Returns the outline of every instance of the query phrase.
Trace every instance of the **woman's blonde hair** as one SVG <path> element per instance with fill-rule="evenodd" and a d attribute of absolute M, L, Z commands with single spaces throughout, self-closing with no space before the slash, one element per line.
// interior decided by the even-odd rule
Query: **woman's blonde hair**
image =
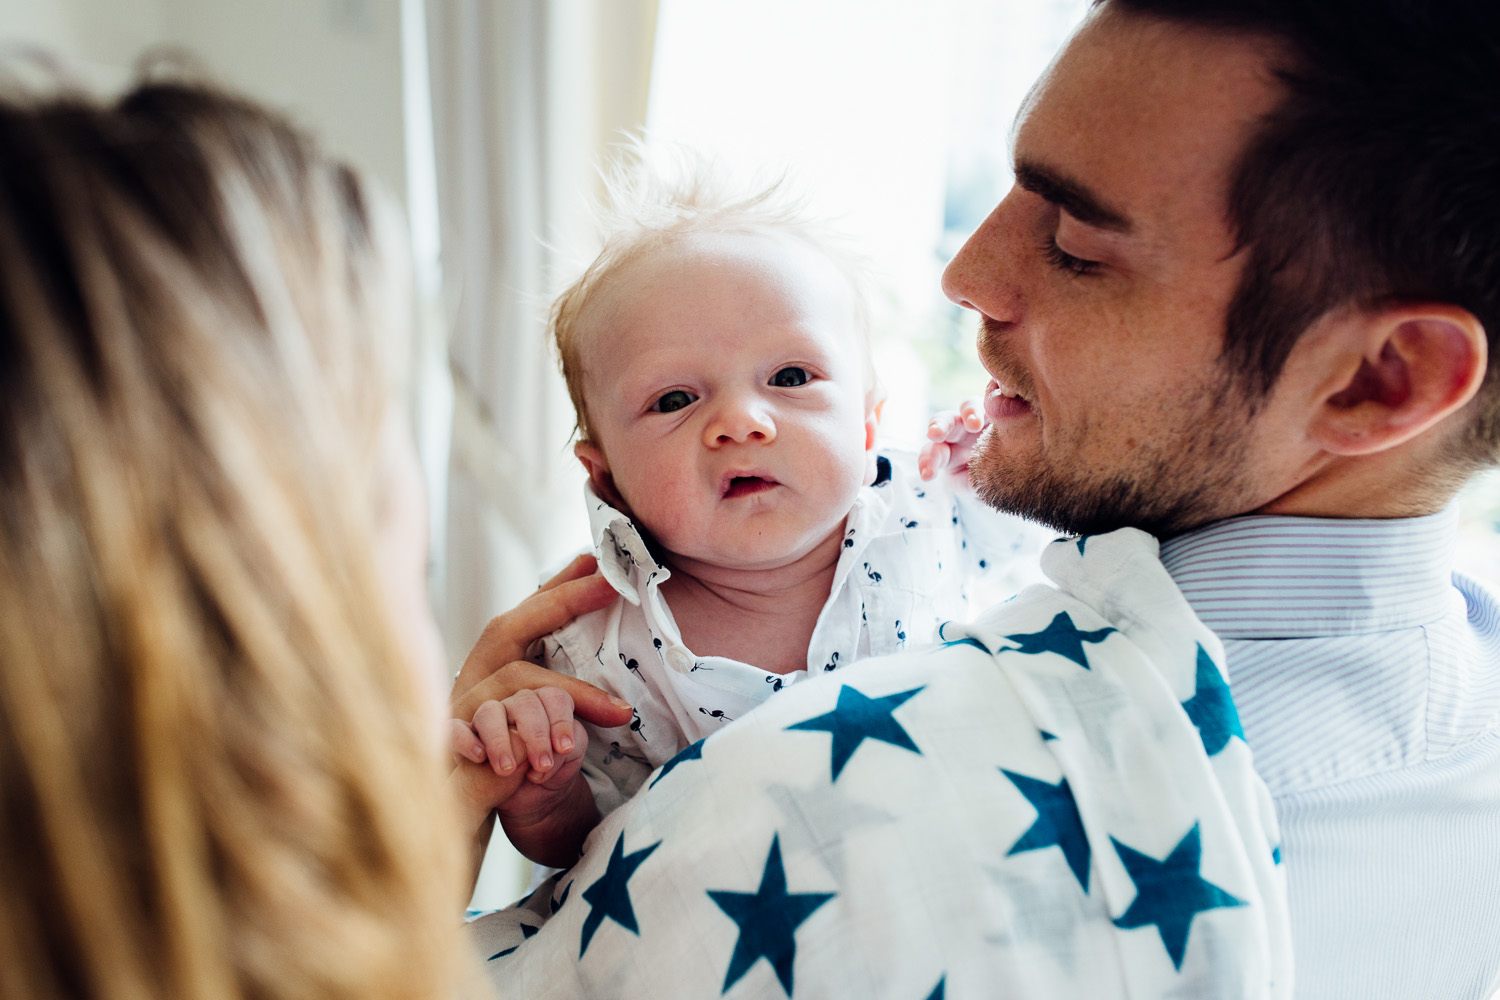
<path fill-rule="evenodd" d="M 454 996 L 459 968 L 460 863 L 420 684 L 387 620 L 371 553 L 378 502 L 379 430 L 392 403 L 390 355 L 405 338 L 400 269 L 388 260 L 392 229 L 360 179 L 275 115 L 205 87 L 147 82 L 109 106 L 71 95 L 0 100 L 0 624 L 0 996 L 33 997 L 393 998 Z"/>

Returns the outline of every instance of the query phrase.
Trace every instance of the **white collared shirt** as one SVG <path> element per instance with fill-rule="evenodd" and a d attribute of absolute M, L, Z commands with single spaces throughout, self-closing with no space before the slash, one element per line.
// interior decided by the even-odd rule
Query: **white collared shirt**
<path fill-rule="evenodd" d="M 542 661 L 549 668 L 577 676 L 630 702 L 637 713 L 629 726 L 605 730 L 591 728 L 584 772 L 603 815 L 623 803 L 652 771 L 686 747 L 763 702 L 770 695 L 811 675 L 834 670 L 861 659 L 936 640 L 936 627 L 946 620 L 964 617 L 971 588 L 979 608 L 1042 578 L 1036 557 L 1051 535 L 1035 525 L 988 508 L 970 496 L 917 479 L 913 454 L 886 452 L 879 457 L 876 484 L 861 489 L 844 525 L 844 545 L 827 601 L 816 623 L 804 669 L 780 675 L 730 658 L 696 655 L 685 643 L 659 588 L 672 572 L 656 560 L 631 520 L 585 487 L 594 542 L 602 573 L 621 595 L 611 606 L 583 616 L 546 638 Z"/>
<path fill-rule="evenodd" d="M 1298 994 L 1319 1000 L 1487 999 L 1500 989 L 1500 592 L 1453 572 L 1457 508 L 1429 517 L 1389 520 L 1344 520 L 1260 516 L 1229 519 L 1164 543 L 1161 559 L 1201 620 L 1223 639 L 1232 689 L 1258 772 L 1270 788 L 1280 820 L 1289 888 Z"/>

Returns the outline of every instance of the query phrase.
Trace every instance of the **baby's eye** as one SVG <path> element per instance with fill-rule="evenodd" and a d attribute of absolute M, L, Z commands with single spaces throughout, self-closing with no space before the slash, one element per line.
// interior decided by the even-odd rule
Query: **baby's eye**
<path fill-rule="evenodd" d="M 771 380 L 771 385 L 777 387 L 794 387 L 804 385 L 811 379 L 804 369 L 797 367 L 786 367 L 777 372 Z"/>
<path fill-rule="evenodd" d="M 698 398 L 683 390 L 674 390 L 661 396 L 651 407 L 652 411 L 667 413 L 682 409 L 694 402 Z"/>

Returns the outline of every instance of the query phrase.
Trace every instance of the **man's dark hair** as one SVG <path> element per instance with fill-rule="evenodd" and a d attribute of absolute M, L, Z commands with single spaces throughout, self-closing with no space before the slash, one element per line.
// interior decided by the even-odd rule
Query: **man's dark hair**
<path fill-rule="evenodd" d="M 1114 9 L 1209 29 L 1259 34 L 1281 47 L 1275 65 L 1287 95 L 1250 141 L 1233 178 L 1228 212 L 1241 246 L 1249 250 L 1245 273 L 1228 313 L 1224 357 L 1252 401 L 1262 398 L 1275 383 L 1299 335 L 1317 318 L 1335 307 L 1404 300 L 1438 301 L 1463 307 L 1484 325 L 1489 341 L 1489 363 L 1476 418 L 1465 431 L 1457 458 L 1460 474 L 1500 462 L 1500 3 L 1495 0 L 1094 0 Z"/>

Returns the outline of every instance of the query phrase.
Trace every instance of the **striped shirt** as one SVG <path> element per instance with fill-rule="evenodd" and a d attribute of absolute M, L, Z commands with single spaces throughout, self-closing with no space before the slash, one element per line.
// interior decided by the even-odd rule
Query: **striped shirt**
<path fill-rule="evenodd" d="M 1162 560 L 1202 621 L 1221 637 L 1245 734 L 1278 808 L 1288 875 L 1298 995 L 1313 998 L 1490 998 L 1500 987 L 1500 590 L 1452 572 L 1459 527 L 1456 506 L 1433 516 L 1394 520 L 1349 520 L 1256 516 L 1224 520 L 1162 544 Z"/>

